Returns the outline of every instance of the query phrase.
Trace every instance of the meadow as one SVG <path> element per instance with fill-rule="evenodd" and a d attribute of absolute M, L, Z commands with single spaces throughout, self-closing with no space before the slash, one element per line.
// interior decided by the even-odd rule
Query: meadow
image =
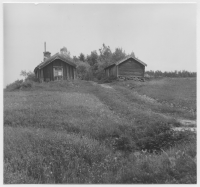
<path fill-rule="evenodd" d="M 138 94 L 143 97 L 147 100 L 151 100 L 152 103 L 156 104 L 161 104 L 165 109 L 167 108 L 171 108 L 172 112 L 175 117 L 184 118 L 196 119 L 196 91 L 197 93 L 196 86 L 196 78 L 156 78 L 158 79 L 153 79 L 142 83 L 140 82 L 127 81 L 123 82 L 119 82 L 116 84 L 124 87 L 129 88 L 130 88 L 135 95 Z M 183 112 L 181 112 L 177 113 L 178 109 Z"/>
<path fill-rule="evenodd" d="M 187 89 L 183 83 L 181 88 L 177 88 L 175 82 L 180 86 L 180 79 L 170 80 L 172 79 L 163 79 L 159 80 L 153 80 L 142 83 L 132 81 L 116 82 L 106 85 L 102 85 L 92 82 L 79 80 L 71 82 L 66 81 L 42 83 L 33 83 L 32 87 L 19 90 L 4 90 L 4 183 L 12 183 L 16 184 L 27 183 L 84 183 L 89 184 L 108 183 L 124 183 L 157 184 L 196 183 L 196 133 L 188 131 L 178 132 L 172 129 L 173 126 L 182 125 L 178 119 L 196 119 L 195 107 L 196 99 L 195 91 L 196 87 L 195 78 L 189 85 L 192 87 Z M 183 104 L 186 108 L 180 107 L 178 103 Z M 168 88 L 161 89 L 165 84 Z"/>

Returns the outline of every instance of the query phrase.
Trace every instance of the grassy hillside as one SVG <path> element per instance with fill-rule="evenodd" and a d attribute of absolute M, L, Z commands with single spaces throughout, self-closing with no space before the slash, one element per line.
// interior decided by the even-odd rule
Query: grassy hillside
<path fill-rule="evenodd" d="M 174 106 L 179 107 L 190 110 L 191 111 L 196 111 L 196 78 L 163 78 L 159 79 L 155 79 L 150 81 L 143 82 L 145 83 L 127 81 L 122 83 L 134 87 L 133 91 L 134 90 L 138 92 L 138 93 L 142 95 L 146 95 L 157 100 L 157 101 L 161 102 L 165 104 L 171 104 Z"/>
<path fill-rule="evenodd" d="M 163 78 L 159 79 L 154 79 L 143 83 L 139 82 L 129 81 L 121 82 L 117 82 L 117 84 L 114 84 L 115 87 L 120 89 L 125 87 L 127 91 L 128 88 L 130 92 L 135 94 L 130 97 L 133 97 L 138 94 L 143 97 L 143 99 L 147 101 L 147 100 L 155 105 L 163 104 L 161 105 L 163 106 L 159 108 L 168 109 L 169 109 L 169 113 L 170 113 L 176 117 L 196 119 L 196 78 Z"/>
<path fill-rule="evenodd" d="M 176 106 L 172 107 L 167 104 L 162 103 L 140 95 L 143 94 L 148 95 L 145 89 L 149 90 L 151 82 L 142 83 L 124 82 L 111 83 L 111 87 L 103 85 L 99 85 L 93 82 L 81 81 L 67 82 L 63 82 L 36 83 L 31 87 L 20 91 L 4 92 L 4 183 L 148 183 L 196 183 L 196 134 L 188 131 L 182 132 L 173 131 L 171 127 L 179 124 L 177 117 L 183 119 L 195 119 L 195 114 L 189 111 Z"/>

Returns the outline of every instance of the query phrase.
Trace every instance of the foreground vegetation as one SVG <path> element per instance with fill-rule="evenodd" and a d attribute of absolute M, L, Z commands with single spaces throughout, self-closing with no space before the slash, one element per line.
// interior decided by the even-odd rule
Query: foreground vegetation
<path fill-rule="evenodd" d="M 146 89 L 150 90 L 148 86 L 151 82 L 142 83 L 124 82 L 117 82 L 110 84 L 112 87 L 104 87 L 93 82 L 81 81 L 68 82 L 68 81 L 59 82 L 39 83 L 30 82 L 30 86 L 21 86 L 17 89 L 14 84 L 4 92 L 4 183 L 141 183 L 145 184 L 155 183 L 159 184 L 168 183 L 196 183 L 196 134 L 190 131 L 176 132 L 170 127 L 178 125 L 177 117 L 195 119 L 195 114 L 175 106 L 171 108 L 166 103 L 153 102 L 139 95 Z M 156 93 L 159 99 L 159 95 L 164 95 Z M 193 96 L 193 100 L 197 99 Z M 172 113 L 176 114 L 174 117 Z"/>

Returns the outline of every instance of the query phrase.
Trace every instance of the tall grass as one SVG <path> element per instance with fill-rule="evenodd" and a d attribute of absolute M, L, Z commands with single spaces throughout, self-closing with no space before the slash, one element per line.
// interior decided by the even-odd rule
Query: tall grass
<path fill-rule="evenodd" d="M 144 83 L 130 81 L 124 82 L 118 82 L 117 85 L 125 87 L 128 87 L 142 95 L 146 95 L 150 97 L 155 99 L 165 105 L 169 105 L 169 106 L 173 105 L 176 109 L 177 108 L 184 110 L 190 113 L 193 113 L 195 119 L 196 115 L 196 94 L 197 96 L 196 89 L 196 78 L 164 78 L 160 79 L 155 79 L 148 81 L 148 80 Z"/>
<path fill-rule="evenodd" d="M 56 83 L 50 82 L 48 83 L 36 84 L 28 91 L 12 92 L 5 92 L 4 99 L 4 183 L 94 183 L 154 183 L 158 184 L 171 183 L 196 183 L 196 137 L 195 133 L 189 132 L 174 132 L 167 123 L 172 123 L 171 119 L 167 119 L 159 115 L 150 112 L 142 106 L 140 107 L 138 101 L 133 101 L 125 95 L 112 89 L 105 89 L 98 85 L 93 85 L 89 82 L 83 81 L 64 81 Z"/>
<path fill-rule="evenodd" d="M 193 143 L 187 144 L 170 149 L 166 152 L 159 154 L 139 152 L 124 155 L 123 151 L 114 152 L 98 142 L 99 141 L 76 134 L 69 134 L 62 132 L 53 132 L 49 130 L 39 130 L 31 128 L 17 128 L 5 127 L 4 130 L 5 135 L 4 142 L 4 183 L 149 183 L 196 183 L 196 165 L 195 161 L 196 149 Z"/>

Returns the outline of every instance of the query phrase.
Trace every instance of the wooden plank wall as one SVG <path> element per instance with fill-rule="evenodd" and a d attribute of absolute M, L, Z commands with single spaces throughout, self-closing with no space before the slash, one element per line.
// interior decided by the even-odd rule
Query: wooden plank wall
<path fill-rule="evenodd" d="M 144 66 L 135 60 L 133 59 L 128 59 L 128 60 L 122 63 L 118 66 L 118 76 L 127 76 L 125 77 L 129 76 L 144 77 L 144 74 L 145 66 Z"/>
<path fill-rule="evenodd" d="M 109 68 L 109 76 L 116 76 L 116 66 L 111 66 L 113 67 Z"/>
<path fill-rule="evenodd" d="M 53 68 L 55 66 L 62 66 L 63 68 L 63 79 L 65 80 L 70 79 L 74 79 L 74 67 L 66 63 L 59 59 L 57 59 L 55 60 L 43 68 L 42 68 L 44 75 L 44 81 L 54 81 Z"/>
<path fill-rule="evenodd" d="M 110 69 L 105 69 L 105 73 L 107 77 L 109 76 L 108 72 L 109 70 Z"/>
<path fill-rule="evenodd" d="M 106 76 L 111 76 L 112 75 L 117 76 L 117 71 L 116 66 L 112 66 L 110 67 L 105 70 Z"/>

